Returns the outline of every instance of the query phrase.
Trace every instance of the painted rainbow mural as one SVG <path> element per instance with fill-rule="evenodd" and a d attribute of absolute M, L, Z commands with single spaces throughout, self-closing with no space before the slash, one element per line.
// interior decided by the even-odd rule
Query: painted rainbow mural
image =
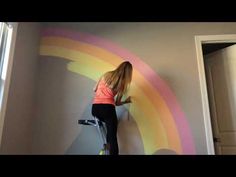
<path fill-rule="evenodd" d="M 160 149 L 169 149 L 174 151 L 178 154 L 195 154 L 195 147 L 190 129 L 187 122 L 184 114 L 174 95 L 168 86 L 157 74 L 151 67 L 144 63 L 141 59 L 125 49 L 117 45 L 112 42 L 97 36 L 93 35 L 87 33 L 58 28 L 45 28 L 42 32 L 42 36 L 40 48 L 40 56 L 50 56 L 62 58 L 68 60 L 67 69 L 70 71 L 77 73 L 95 81 L 97 81 L 102 74 L 113 69 L 125 60 L 130 61 L 134 66 L 133 78 L 129 93 L 132 97 L 133 102 L 128 109 L 136 122 L 142 138 L 145 154 L 152 154 Z"/>

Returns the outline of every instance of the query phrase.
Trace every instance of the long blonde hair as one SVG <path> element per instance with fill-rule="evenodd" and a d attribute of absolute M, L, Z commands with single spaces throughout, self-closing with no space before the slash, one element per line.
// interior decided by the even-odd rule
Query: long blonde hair
<path fill-rule="evenodd" d="M 115 92 L 116 92 L 119 97 L 121 97 L 126 93 L 129 86 L 131 82 L 132 78 L 132 74 L 133 68 L 131 63 L 127 61 L 123 62 L 115 69 L 116 70 L 110 71 L 104 74 L 104 78 L 107 85 Z"/>

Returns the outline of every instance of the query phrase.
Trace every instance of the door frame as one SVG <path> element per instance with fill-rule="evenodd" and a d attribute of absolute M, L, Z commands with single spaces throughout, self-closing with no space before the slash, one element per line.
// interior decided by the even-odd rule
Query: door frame
<path fill-rule="evenodd" d="M 205 132 L 207 148 L 207 154 L 211 155 L 215 154 L 213 138 L 213 134 L 212 130 L 210 114 L 209 106 L 209 102 L 207 90 L 207 86 L 205 72 L 204 64 L 204 60 L 202 48 L 202 44 L 207 44 L 226 43 L 236 43 L 236 34 L 229 34 L 225 35 L 199 35 L 195 36 L 195 42 L 197 57 L 198 69 L 200 85 L 201 97 L 203 113 Z"/>

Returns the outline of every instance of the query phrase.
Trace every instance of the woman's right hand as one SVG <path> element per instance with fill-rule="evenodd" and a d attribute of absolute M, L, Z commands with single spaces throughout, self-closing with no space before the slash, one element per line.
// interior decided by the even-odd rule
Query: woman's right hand
<path fill-rule="evenodd" d="M 131 96 L 127 97 L 126 100 L 122 101 L 121 102 L 119 98 L 118 97 L 115 104 L 116 106 L 120 106 L 128 103 L 132 103 L 131 98 Z"/>
<path fill-rule="evenodd" d="M 131 96 L 129 96 L 125 101 L 125 103 L 132 103 L 131 98 Z"/>

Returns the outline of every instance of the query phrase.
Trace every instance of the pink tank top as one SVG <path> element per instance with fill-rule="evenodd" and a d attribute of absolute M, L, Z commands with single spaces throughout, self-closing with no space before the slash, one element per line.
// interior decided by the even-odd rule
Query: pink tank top
<path fill-rule="evenodd" d="M 116 93 L 113 92 L 107 85 L 104 79 L 101 79 L 99 83 L 98 84 L 97 89 L 95 93 L 95 96 L 93 100 L 93 104 L 111 104 L 115 105 L 114 96 L 115 98 Z"/>

